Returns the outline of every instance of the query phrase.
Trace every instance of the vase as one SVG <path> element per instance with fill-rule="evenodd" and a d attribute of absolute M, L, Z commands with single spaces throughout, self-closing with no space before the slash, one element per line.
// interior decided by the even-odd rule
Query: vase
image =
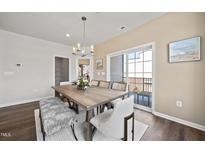
<path fill-rule="evenodd" d="M 78 85 L 77 88 L 77 89 L 82 90 L 86 90 L 87 86 L 82 86 Z"/>

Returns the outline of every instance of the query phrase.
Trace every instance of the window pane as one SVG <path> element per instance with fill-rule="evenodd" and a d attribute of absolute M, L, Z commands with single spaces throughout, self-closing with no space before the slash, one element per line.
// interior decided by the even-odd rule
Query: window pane
<path fill-rule="evenodd" d="M 137 60 L 134 59 L 130 59 L 129 58 L 128 63 L 133 63 Z"/>
<path fill-rule="evenodd" d="M 141 63 L 136 63 L 136 72 L 143 72 L 143 63 L 139 62 Z"/>
<path fill-rule="evenodd" d="M 130 63 L 132 64 L 128 64 L 128 72 L 135 72 L 135 71 L 134 67 L 135 63 Z"/>
<path fill-rule="evenodd" d="M 134 53 L 129 53 L 128 55 L 128 59 L 134 59 L 135 57 L 135 53 L 133 52 Z"/>
<path fill-rule="evenodd" d="M 148 62 L 144 62 L 144 72 L 152 72 L 152 61 Z"/>
<path fill-rule="evenodd" d="M 135 78 L 131 77 L 128 78 L 129 83 L 135 83 Z"/>
<path fill-rule="evenodd" d="M 145 51 L 144 54 L 144 61 L 152 60 L 152 50 L 148 50 L 150 51 Z"/>
<path fill-rule="evenodd" d="M 136 77 L 138 78 L 142 78 L 143 77 L 143 73 L 136 73 Z"/>
<path fill-rule="evenodd" d="M 135 73 L 130 73 L 129 71 L 128 76 L 129 77 L 135 77 Z"/>
<path fill-rule="evenodd" d="M 144 78 L 152 78 L 152 73 L 144 73 Z"/>
<path fill-rule="evenodd" d="M 143 61 L 143 52 L 136 52 L 136 62 L 140 62 Z"/>

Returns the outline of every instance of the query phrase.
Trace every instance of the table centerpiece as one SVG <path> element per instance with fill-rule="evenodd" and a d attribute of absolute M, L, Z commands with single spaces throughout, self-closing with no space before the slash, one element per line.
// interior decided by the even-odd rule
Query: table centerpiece
<path fill-rule="evenodd" d="M 86 90 L 89 86 L 89 81 L 84 77 L 80 77 L 77 82 L 77 89 L 82 90 Z"/>

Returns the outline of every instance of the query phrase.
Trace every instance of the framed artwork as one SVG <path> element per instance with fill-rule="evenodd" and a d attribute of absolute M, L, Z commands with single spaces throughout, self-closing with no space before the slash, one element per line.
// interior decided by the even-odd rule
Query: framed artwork
<path fill-rule="evenodd" d="M 172 63 L 179 62 L 196 61 L 200 60 L 200 37 L 196 37 L 188 39 L 187 39 L 170 43 L 169 44 L 169 62 Z"/>
<path fill-rule="evenodd" d="M 97 59 L 96 60 L 96 69 L 98 70 L 102 70 L 103 68 L 103 59 L 101 58 Z"/>

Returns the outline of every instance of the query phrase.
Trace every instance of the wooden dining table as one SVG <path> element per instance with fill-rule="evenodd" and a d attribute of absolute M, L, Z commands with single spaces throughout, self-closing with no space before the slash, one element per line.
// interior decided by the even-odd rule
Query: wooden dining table
<path fill-rule="evenodd" d="M 94 109 L 102 105 L 109 103 L 109 102 L 119 98 L 122 98 L 128 94 L 128 92 L 116 90 L 109 89 L 105 88 L 95 87 L 90 87 L 85 90 L 79 90 L 76 85 L 63 85 L 59 86 L 55 86 L 51 87 L 55 90 L 55 96 L 59 96 L 60 94 L 67 98 L 74 103 L 75 103 L 79 106 L 86 111 L 85 124 L 84 130 L 85 134 L 85 140 L 90 141 L 92 140 L 92 126 L 90 122 L 90 119 L 94 116 Z"/>

